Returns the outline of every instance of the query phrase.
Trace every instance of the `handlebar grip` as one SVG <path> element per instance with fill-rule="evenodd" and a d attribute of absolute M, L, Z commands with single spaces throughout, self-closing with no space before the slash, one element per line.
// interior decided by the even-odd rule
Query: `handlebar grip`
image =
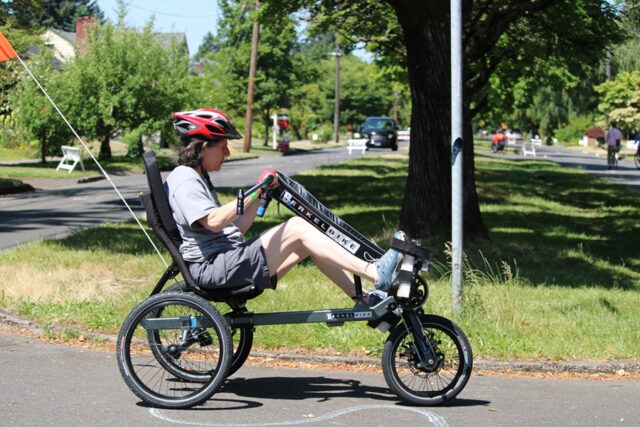
<path fill-rule="evenodd" d="M 272 183 L 275 179 L 275 175 L 271 174 L 267 174 L 264 179 L 261 181 L 260 186 L 263 187 L 267 186 Z"/>

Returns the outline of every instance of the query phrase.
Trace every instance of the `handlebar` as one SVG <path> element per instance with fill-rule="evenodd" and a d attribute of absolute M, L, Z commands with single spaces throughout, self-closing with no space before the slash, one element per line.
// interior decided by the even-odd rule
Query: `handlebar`
<path fill-rule="evenodd" d="M 261 196 L 261 203 L 257 213 L 258 216 L 262 217 L 271 199 L 269 192 L 269 185 L 275 180 L 275 176 L 273 174 L 269 174 L 262 180 L 247 190 L 239 189 L 237 197 L 237 215 L 242 215 L 244 212 L 244 199 L 250 196 L 260 189 L 263 189 L 263 193 Z"/>

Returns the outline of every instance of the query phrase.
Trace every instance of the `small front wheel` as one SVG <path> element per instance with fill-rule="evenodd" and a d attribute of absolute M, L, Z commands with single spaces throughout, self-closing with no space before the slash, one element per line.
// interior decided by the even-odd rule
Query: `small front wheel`
<path fill-rule="evenodd" d="M 126 384 L 138 397 L 154 406 L 166 408 L 187 408 L 203 403 L 212 396 L 227 376 L 232 359 L 232 343 L 227 323 L 220 313 L 204 299 L 196 295 L 179 292 L 164 292 L 150 297 L 138 305 L 126 318 L 119 333 L 116 352 L 119 369 Z"/>
<path fill-rule="evenodd" d="M 451 321 L 443 317 L 432 315 L 421 315 L 419 319 L 426 345 L 436 358 L 427 368 L 425 363 L 421 363 L 420 347 L 416 341 L 410 324 L 404 322 L 398 325 L 390 334 L 384 346 L 382 356 L 382 366 L 384 377 L 391 390 L 407 403 L 424 406 L 430 406 L 440 404 L 454 398 L 465 386 L 471 374 L 473 361 L 471 347 L 464 333 Z"/>

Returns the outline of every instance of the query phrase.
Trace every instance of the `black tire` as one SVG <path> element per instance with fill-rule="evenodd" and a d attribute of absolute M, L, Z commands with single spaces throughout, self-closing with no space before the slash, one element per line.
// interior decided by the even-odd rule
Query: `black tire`
<path fill-rule="evenodd" d="M 211 397 L 226 377 L 231 363 L 232 346 L 228 326 L 222 315 L 203 298 L 189 293 L 165 292 L 147 298 L 126 317 L 118 336 L 116 355 L 121 374 L 128 387 L 142 400 L 156 407 L 177 409 L 188 408 L 203 403 Z M 163 319 L 166 324 L 155 330 L 148 328 L 150 319 Z M 193 372 L 193 379 L 186 376 L 186 372 Z M 164 355 L 159 360 L 158 354 Z"/>
<path fill-rule="evenodd" d="M 393 329 L 384 345 L 382 356 L 382 368 L 385 380 L 392 391 L 404 401 L 411 404 L 423 406 L 430 406 L 440 404 L 453 398 L 463 390 L 471 374 L 473 361 L 471 347 L 464 333 L 451 321 L 443 317 L 432 315 L 422 315 L 420 320 L 425 338 L 441 359 L 432 369 L 423 369 L 418 366 L 418 360 L 411 327 L 403 322 Z"/>
<path fill-rule="evenodd" d="M 232 341 L 232 360 L 227 376 L 231 376 L 241 368 L 247 359 L 250 353 L 252 348 L 254 332 L 253 327 L 248 326 L 246 327 L 230 327 L 229 329 Z M 188 291 L 187 285 L 183 282 L 179 282 L 173 284 L 164 291 L 167 292 L 184 292 Z M 210 302 L 223 316 L 231 312 L 229 305 L 224 303 L 220 303 Z M 192 376 L 192 373 L 186 375 Z M 197 381 L 196 378 L 191 380 Z M 206 379 L 206 375 L 202 379 Z"/>
<path fill-rule="evenodd" d="M 640 169 L 640 153 L 636 153 L 634 157 L 635 165 L 637 169 Z"/>

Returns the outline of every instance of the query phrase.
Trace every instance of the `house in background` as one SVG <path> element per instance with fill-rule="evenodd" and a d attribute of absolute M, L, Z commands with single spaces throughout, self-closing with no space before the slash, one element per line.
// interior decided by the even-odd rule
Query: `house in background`
<path fill-rule="evenodd" d="M 46 46 L 53 49 L 55 65 L 57 66 L 75 57 L 76 33 L 73 33 L 55 29 L 47 29 L 42 36 L 42 38 Z"/>
<path fill-rule="evenodd" d="M 95 23 L 95 17 L 80 17 L 76 22 L 76 31 L 75 33 L 54 29 L 47 29 L 42 37 L 46 45 L 54 50 L 54 60 L 56 67 L 75 57 L 76 53 L 83 52 L 87 37 L 88 25 Z M 187 47 L 186 36 L 184 33 L 156 33 L 155 36 L 158 40 L 169 45 L 174 39 Z"/>
<path fill-rule="evenodd" d="M 70 59 L 74 58 L 77 52 L 83 52 L 87 34 L 87 26 L 95 22 L 95 17 L 82 17 L 77 19 L 76 24 L 76 31 L 75 33 L 54 29 L 47 29 L 42 37 L 46 45 L 54 50 L 54 57 L 57 64 L 64 63 Z"/>

